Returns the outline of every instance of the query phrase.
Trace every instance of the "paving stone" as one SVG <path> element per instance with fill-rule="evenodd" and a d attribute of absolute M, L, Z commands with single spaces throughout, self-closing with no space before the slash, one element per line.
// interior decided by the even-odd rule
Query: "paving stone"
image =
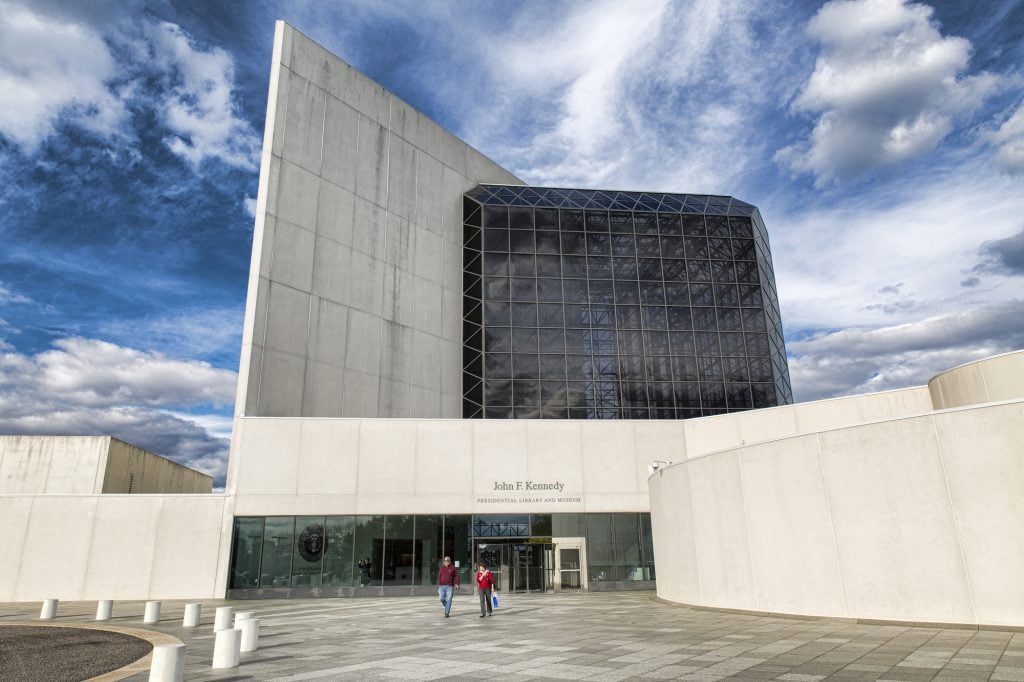
<path fill-rule="evenodd" d="M 441 618 L 433 597 L 323 600 L 205 601 L 202 626 L 194 630 L 179 627 L 185 602 L 163 601 L 162 621 L 154 626 L 142 626 L 143 602 L 119 602 L 115 607 L 117 625 L 150 629 L 173 635 L 186 642 L 186 680 L 217 681 L 252 679 L 297 682 L 304 680 L 466 679 L 511 680 L 591 679 L 602 682 L 636 679 L 761 680 L 985 679 L 1024 681 L 1024 637 L 1022 633 L 873 625 L 723 613 L 670 606 L 653 601 L 649 592 L 578 595 L 513 595 L 492 618 L 480 619 L 474 603 L 460 594 L 450 619 Z M 256 612 L 261 624 L 259 651 L 243 655 L 238 669 L 213 671 L 210 667 L 214 640 L 212 626 L 215 607 L 225 605 Z M 0 604 L 0 623 L 37 621 L 38 604 Z M 96 602 L 62 602 L 59 622 L 92 622 Z M 130 678 L 137 682 L 148 679 L 144 674 Z"/>

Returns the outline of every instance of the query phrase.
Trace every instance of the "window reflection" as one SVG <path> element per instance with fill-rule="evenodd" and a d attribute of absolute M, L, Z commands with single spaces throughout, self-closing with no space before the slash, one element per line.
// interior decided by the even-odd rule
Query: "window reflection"
<path fill-rule="evenodd" d="M 464 196 L 465 286 L 467 416 L 543 418 L 681 418 L 768 405 L 792 399 L 769 260 L 758 261 L 758 254 L 767 254 L 767 233 L 757 213 L 748 205 L 723 197 L 534 189 L 523 195 L 518 187 L 481 186 Z M 734 204 L 743 215 L 726 215 Z"/>

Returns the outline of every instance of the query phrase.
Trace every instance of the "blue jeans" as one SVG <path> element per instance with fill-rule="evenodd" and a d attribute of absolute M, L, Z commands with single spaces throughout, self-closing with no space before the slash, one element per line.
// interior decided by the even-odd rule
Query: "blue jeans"
<path fill-rule="evenodd" d="M 438 590 L 440 599 L 444 607 L 445 614 L 449 613 L 451 609 L 453 596 L 453 586 L 449 585 L 440 585 Z"/>

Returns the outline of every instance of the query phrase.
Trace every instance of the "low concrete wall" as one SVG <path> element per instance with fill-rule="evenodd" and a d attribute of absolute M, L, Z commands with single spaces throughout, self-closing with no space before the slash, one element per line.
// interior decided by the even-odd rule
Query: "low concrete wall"
<path fill-rule="evenodd" d="M 213 481 L 212 477 L 145 450 L 109 436 L 60 436 L 0 435 L 0 495 L 39 494 L 158 493 L 211 493 Z"/>
<path fill-rule="evenodd" d="M 928 386 L 932 401 L 936 409 L 942 409 L 1007 400 L 1024 398 L 1024 349 L 961 365 L 935 376 L 929 381 Z"/>
<path fill-rule="evenodd" d="M 229 550 L 221 544 L 230 541 L 231 514 L 229 497 L 210 495 L 13 495 L 0 498 L 0 602 L 40 600 L 51 597 L 65 600 L 222 598 L 226 583 L 226 558 Z"/>
<path fill-rule="evenodd" d="M 846 427 L 729 449 L 659 470 L 649 481 L 659 596 L 670 601 L 724 608 L 854 618 L 1024 626 L 1024 486 L 1024 400 Z"/>
<path fill-rule="evenodd" d="M 200 472 L 117 439 L 111 438 L 102 489 L 102 493 L 212 493 L 213 477 Z"/>

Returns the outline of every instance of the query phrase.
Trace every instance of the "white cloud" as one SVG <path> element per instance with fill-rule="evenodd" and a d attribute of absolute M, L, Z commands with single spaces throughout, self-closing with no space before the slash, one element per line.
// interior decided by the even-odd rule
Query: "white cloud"
<path fill-rule="evenodd" d="M 0 3 L 0 91 L 0 133 L 29 153 L 33 153 L 52 132 L 60 118 L 109 138 L 120 136 L 128 114 L 124 102 L 108 88 L 108 83 L 118 75 L 118 66 L 102 36 L 88 26 L 38 14 L 15 4 Z"/>
<path fill-rule="evenodd" d="M 0 356 L 0 414 L 31 413 L 32 405 L 55 401 L 92 408 L 111 408 L 129 405 L 164 406 L 231 405 L 234 399 L 236 373 L 215 368 L 204 362 L 175 360 L 158 353 L 140 351 L 93 339 L 69 338 L 54 342 L 56 347 L 33 356 L 10 354 Z"/>
<path fill-rule="evenodd" d="M 32 356 L 0 352 L 0 432 L 18 434 L 111 435 L 221 478 L 226 470 L 230 418 L 210 410 L 210 406 L 230 406 L 234 398 L 236 374 L 201 362 L 171 359 L 157 353 L 143 352 L 92 339 L 72 338 L 58 341 L 55 348 Z M 181 411 L 196 408 L 197 414 Z"/>
<path fill-rule="evenodd" d="M 244 310 L 237 308 L 207 308 L 209 309 L 190 310 L 144 319 L 121 320 L 117 319 L 107 321 L 100 326 L 104 336 L 115 339 L 131 339 L 133 344 L 147 348 L 160 348 L 176 356 L 189 357 L 214 355 L 230 348 L 233 352 L 240 347 Z"/>
<path fill-rule="evenodd" d="M 491 33 L 474 45 L 500 98 L 470 112 L 465 137 L 535 184 L 722 193 L 735 186 L 759 159 L 763 136 L 757 123 L 771 108 L 771 102 L 796 88 L 780 65 L 792 65 L 794 48 L 786 18 L 772 2 L 756 5 L 730 0 L 703 0 L 685 4 L 652 0 L 642 3 L 595 2 L 560 6 L 563 11 L 520 18 L 501 34 Z"/>
<path fill-rule="evenodd" d="M 239 168 L 252 169 L 257 165 L 262 140 L 245 120 L 238 116 L 239 107 L 234 97 L 234 63 L 223 49 L 202 50 L 175 24 L 137 18 L 128 13 L 118 22 L 108 17 L 69 12 L 60 6 L 30 6 L 0 2 L 0 51 L 5 56 L 0 64 L 0 133 L 31 154 L 63 123 L 81 127 L 109 139 L 134 140 L 130 125 L 130 109 L 152 107 L 171 133 L 165 141 L 171 151 L 195 167 L 207 159 L 217 159 Z"/>
<path fill-rule="evenodd" d="M 992 74 L 966 75 L 971 54 L 971 44 L 961 37 L 942 37 L 929 6 L 897 0 L 834 0 L 825 4 L 808 24 L 807 34 L 823 46 L 813 73 L 794 102 L 794 111 L 815 114 L 815 124 L 809 139 L 781 149 L 775 157 L 798 172 L 813 172 L 819 185 L 834 180 L 845 180 L 931 152 L 953 129 L 958 119 L 974 113 L 1001 80 Z"/>
<path fill-rule="evenodd" d="M 32 299 L 12 291 L 8 288 L 4 286 L 3 282 L 0 282 L 0 305 L 17 304 L 24 304 L 33 303 Z"/>
<path fill-rule="evenodd" d="M 958 312 L 941 314 L 906 324 L 872 327 L 855 327 L 819 334 L 807 339 L 787 343 L 792 383 L 797 400 L 812 400 L 837 396 L 858 394 L 925 384 L 935 374 L 965 362 L 1024 347 L 1024 301 L 1015 299 L 1004 303 L 978 306 Z"/>
<path fill-rule="evenodd" d="M 960 285 L 978 264 L 982 243 L 1005 239 L 1019 232 L 1024 200 L 1013 178 L 998 173 L 980 159 L 959 167 L 916 176 L 860 196 L 828 198 L 822 206 L 806 209 L 788 203 L 762 207 L 771 236 L 773 257 L 783 319 L 788 329 L 826 329 L 897 324 L 946 311 L 1009 300 L 1019 294 L 1019 285 L 996 271 L 983 275 L 973 288 Z M 881 290 L 900 282 L 898 290 Z"/>
<path fill-rule="evenodd" d="M 256 214 L 257 198 L 246 195 L 243 198 L 243 206 L 245 211 L 247 215 L 254 219 L 256 218 Z"/>
<path fill-rule="evenodd" d="M 174 134 L 165 141 L 172 151 L 196 166 L 208 158 L 218 158 L 228 164 L 243 168 L 252 168 L 256 166 L 262 141 L 245 121 L 237 117 L 237 105 L 233 98 L 234 66 L 230 56 L 219 47 L 209 51 L 199 50 L 179 26 L 162 22 L 151 26 L 147 30 L 155 66 L 169 77 L 171 81 L 163 100 L 164 121 Z"/>
<path fill-rule="evenodd" d="M 995 160 L 998 167 L 1011 174 L 1024 174 L 1024 103 L 1021 103 L 1001 124 L 998 128 L 985 134 L 985 139 L 998 148 Z"/>

